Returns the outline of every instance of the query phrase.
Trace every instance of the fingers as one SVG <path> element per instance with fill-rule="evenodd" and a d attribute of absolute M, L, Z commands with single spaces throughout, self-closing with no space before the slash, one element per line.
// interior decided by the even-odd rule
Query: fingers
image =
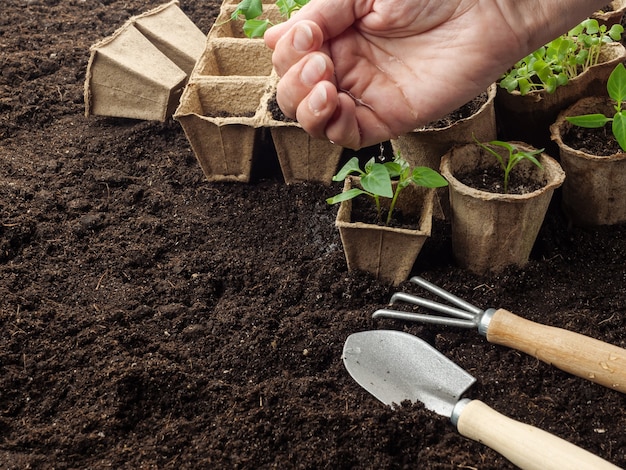
<path fill-rule="evenodd" d="M 274 31 L 274 28 L 267 32 L 265 37 L 266 43 L 274 45 L 274 52 L 272 56 L 273 65 L 279 75 L 283 76 L 287 70 L 298 62 L 309 53 L 320 50 L 323 43 L 323 36 L 321 31 L 315 23 L 308 21 L 302 21 L 297 23 L 291 28 L 281 33 L 280 37 L 276 42 L 270 41 L 268 38 L 270 31 Z"/>
<path fill-rule="evenodd" d="M 360 8 L 367 10 L 370 6 L 371 2 L 365 2 L 357 0 L 310 0 L 310 1 L 294 14 L 293 14 L 289 20 L 274 26 L 267 30 L 264 37 L 268 47 L 275 49 L 277 43 L 295 24 L 305 20 L 314 23 L 324 34 L 326 40 L 336 36 L 353 24 L 356 18 L 354 12 Z"/>
<path fill-rule="evenodd" d="M 325 136 L 331 141 L 343 147 L 358 150 L 363 146 L 362 138 L 357 118 L 356 104 L 353 99 L 344 93 L 338 94 L 338 103 L 332 118 L 327 124 L 325 131 Z"/>
<path fill-rule="evenodd" d="M 336 144 L 347 148 L 360 149 L 363 145 L 362 139 L 357 118 L 357 107 L 355 101 L 344 93 L 338 93 L 336 87 L 331 82 L 320 82 L 312 90 L 310 94 L 303 99 L 297 109 L 296 116 L 299 123 L 303 129 L 313 137 L 321 139 L 328 139 Z"/>
<path fill-rule="evenodd" d="M 338 91 L 336 84 L 334 65 L 325 48 L 323 31 L 315 21 L 300 20 L 280 24 L 269 29 L 265 35 L 266 44 L 274 50 L 272 57 L 275 70 L 281 78 L 277 90 L 277 102 L 286 116 L 297 120 L 304 130 L 315 138 L 332 140 L 339 145 L 356 149 L 360 148 L 361 140 L 354 99 L 344 93 Z"/>
<path fill-rule="evenodd" d="M 317 52 L 307 56 L 287 71 L 283 76 L 279 82 L 277 92 L 277 100 L 279 105 L 285 114 L 292 118 L 296 118 L 296 111 L 301 101 L 311 93 L 314 87 L 324 81 L 332 82 L 334 73 L 334 69 L 332 63 L 327 55 Z M 319 98 L 316 102 L 311 103 L 313 111 L 321 111 L 321 108 L 317 105 Z M 317 97 L 323 90 L 318 90 Z"/>
<path fill-rule="evenodd" d="M 338 99 L 336 87 L 328 81 L 324 81 L 317 84 L 312 88 L 311 92 L 300 101 L 297 107 L 296 114 L 296 119 L 305 131 L 316 138 L 322 139 L 331 138 L 326 135 L 326 130 L 327 124 L 334 116 L 338 106 Z"/>

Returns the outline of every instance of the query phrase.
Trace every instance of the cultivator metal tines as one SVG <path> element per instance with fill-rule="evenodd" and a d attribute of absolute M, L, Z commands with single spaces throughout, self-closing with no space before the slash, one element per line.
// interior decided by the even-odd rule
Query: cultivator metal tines
<path fill-rule="evenodd" d="M 441 313 L 448 315 L 447 317 L 435 316 L 428 314 L 413 313 L 389 309 L 380 309 L 373 313 L 373 318 L 391 318 L 395 319 L 468 328 L 478 328 L 481 334 L 485 334 L 481 325 L 488 324 L 490 318 L 497 309 L 483 310 L 420 277 L 411 277 L 410 282 L 420 286 L 453 304 L 454 307 L 403 292 L 397 292 L 392 295 L 390 305 L 394 305 L 397 301 L 401 301 L 416 305 Z"/>
<path fill-rule="evenodd" d="M 615 390 L 626 393 L 626 350 L 621 348 L 575 332 L 530 321 L 501 308 L 491 308 L 484 310 L 419 277 L 413 277 L 409 280 L 453 305 L 448 305 L 406 293 L 400 292 L 392 294 L 391 305 L 401 301 L 429 309 L 447 315 L 441 316 L 397 310 L 387 308 L 376 310 L 372 318 L 385 318 L 467 328 L 475 328 L 491 343 L 505 346 L 521 351 L 562 370 Z"/>

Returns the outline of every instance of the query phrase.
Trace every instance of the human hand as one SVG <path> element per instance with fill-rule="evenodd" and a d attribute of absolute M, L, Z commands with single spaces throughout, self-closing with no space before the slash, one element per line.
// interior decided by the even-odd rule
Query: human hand
<path fill-rule="evenodd" d="M 325 138 L 345 147 L 356 149 L 387 140 L 427 124 L 458 108 L 482 92 L 517 60 L 559 34 L 582 18 L 576 15 L 551 19 L 554 26 L 548 29 L 541 21 L 546 15 L 541 2 L 517 0 L 372 0 L 312 0 L 288 21 L 271 28 L 265 34 L 266 44 L 273 49 L 273 65 L 281 78 L 277 92 L 278 104 L 286 115 L 297 120 L 303 128 L 314 137 Z M 520 27 L 513 28 L 509 22 L 519 18 L 522 5 L 528 10 Z"/>

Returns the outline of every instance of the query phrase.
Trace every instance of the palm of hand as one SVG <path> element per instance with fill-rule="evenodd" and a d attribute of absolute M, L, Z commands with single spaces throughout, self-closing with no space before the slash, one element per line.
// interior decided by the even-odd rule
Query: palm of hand
<path fill-rule="evenodd" d="M 486 89 L 506 67 L 495 55 L 491 64 L 477 59 L 482 44 L 486 47 L 490 35 L 497 31 L 491 26 L 491 33 L 486 35 L 482 25 L 490 18 L 476 19 L 479 9 L 470 7 L 477 2 L 450 2 L 434 11 L 426 0 L 419 11 L 419 5 L 401 0 L 393 0 L 389 3 L 371 3 L 365 12 L 354 11 L 352 17 L 330 21 L 308 14 L 306 8 L 296 15 L 298 20 L 311 18 L 326 27 L 321 29 L 324 40 L 319 50 L 328 55 L 334 68 L 331 80 L 336 90 L 329 97 L 333 110 L 325 119 L 312 115 L 296 93 L 292 112 L 307 131 L 318 137 L 325 137 L 347 147 L 358 148 L 389 139 L 432 121 L 455 109 Z M 298 86 L 288 74 L 284 77 L 290 88 Z M 285 85 L 281 89 L 286 94 L 293 93 Z M 503 29 L 508 29 L 506 22 L 501 22 Z M 301 92 L 303 99 L 309 90 Z"/>

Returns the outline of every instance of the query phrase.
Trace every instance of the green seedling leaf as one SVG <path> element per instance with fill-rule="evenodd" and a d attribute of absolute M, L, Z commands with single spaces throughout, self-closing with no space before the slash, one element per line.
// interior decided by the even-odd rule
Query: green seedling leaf
<path fill-rule="evenodd" d="M 377 164 L 376 159 L 377 158 L 373 157 L 371 159 L 367 161 L 364 167 L 365 169 L 365 173 L 370 173 L 373 167 L 373 166 Z"/>
<path fill-rule="evenodd" d="M 557 80 L 556 76 L 552 75 L 547 78 L 547 79 L 543 81 L 546 92 L 551 94 L 552 92 L 553 94 L 557 87 Z"/>
<path fill-rule="evenodd" d="M 570 30 L 567 34 L 569 36 L 578 36 L 584 29 L 584 22 L 581 23 Z"/>
<path fill-rule="evenodd" d="M 607 82 L 607 90 L 608 94 L 616 103 L 614 107 L 615 111 L 613 118 L 600 113 L 566 117 L 567 121 L 579 127 L 594 128 L 599 128 L 612 121 L 611 129 L 614 137 L 620 146 L 622 150 L 626 151 L 626 110 L 622 109 L 623 104 L 626 100 L 626 67 L 620 62 L 611 73 Z"/>
<path fill-rule="evenodd" d="M 624 32 L 624 28 L 621 24 L 617 23 L 612 26 L 608 32 L 608 36 L 614 41 L 620 41 L 621 37 Z"/>
<path fill-rule="evenodd" d="M 511 93 L 518 88 L 518 80 L 514 77 L 510 75 L 507 75 L 501 80 L 499 85 L 510 93 Z"/>
<path fill-rule="evenodd" d="M 604 126 L 607 122 L 611 121 L 611 119 L 602 114 L 589 114 L 585 115 L 566 117 L 567 121 L 577 126 L 585 128 L 599 128 Z"/>
<path fill-rule="evenodd" d="M 326 202 L 331 205 L 339 203 L 348 200 L 352 199 L 362 194 L 369 194 L 359 188 L 351 188 L 350 190 L 342 192 L 332 197 L 326 199 Z"/>
<path fill-rule="evenodd" d="M 610 97 L 617 102 L 621 109 L 621 103 L 626 100 L 626 69 L 623 64 L 624 63 L 619 63 L 611 73 L 607 82 L 607 90 Z"/>
<path fill-rule="evenodd" d="M 393 197 L 393 192 L 391 178 L 387 170 L 383 164 L 377 163 L 371 167 L 371 170 L 361 177 L 361 187 L 368 192 L 378 196 L 389 198 Z"/>
<path fill-rule="evenodd" d="M 362 194 L 372 197 L 377 209 L 379 221 L 382 221 L 382 212 L 380 198 L 391 199 L 387 213 L 386 226 L 390 224 L 398 197 L 402 190 L 412 184 L 427 187 L 439 187 L 447 185 L 447 181 L 438 173 L 432 169 L 424 167 L 418 167 L 412 171 L 407 161 L 402 158 L 399 151 L 392 162 L 378 163 L 374 157 L 366 162 L 362 171 L 359 166 L 359 159 L 355 157 L 351 158 L 339 171 L 333 178 L 333 181 L 340 181 L 349 175 L 355 173 L 361 175 L 360 181 L 362 189 L 355 188 L 327 199 L 327 204 L 335 204 L 355 197 Z M 392 183 L 392 179 L 396 182 L 395 189 Z"/>
<path fill-rule="evenodd" d="M 587 34 L 596 34 L 600 31 L 600 27 L 599 23 L 596 19 L 590 18 L 588 18 L 582 22 L 583 27 Z"/>
<path fill-rule="evenodd" d="M 540 154 L 546 150 L 542 148 L 529 152 L 521 151 L 517 150 L 519 156 L 520 154 L 521 156 L 520 161 L 524 159 L 528 160 L 529 161 L 539 168 L 542 168 L 542 164 L 539 161 L 535 156 Z"/>
<path fill-rule="evenodd" d="M 269 20 L 265 19 L 249 19 L 251 20 L 246 20 L 243 26 L 243 30 L 247 37 L 254 38 L 263 37 L 270 24 Z"/>
<path fill-rule="evenodd" d="M 537 149 L 530 151 L 519 150 L 517 147 L 507 142 L 495 140 L 485 143 L 479 142 L 474 135 L 474 140 L 479 146 L 493 155 L 497 160 L 504 172 L 503 183 L 504 194 L 508 193 L 508 185 L 510 174 L 514 167 L 523 160 L 528 160 L 540 168 L 542 167 L 535 155 L 541 154 L 545 149 Z M 506 159 L 491 147 L 499 147 L 506 150 L 508 153 L 508 157 Z"/>
<path fill-rule="evenodd" d="M 576 77 L 598 63 L 600 56 L 600 51 L 603 44 L 620 40 L 624 30 L 623 26 L 617 24 L 607 30 L 606 26 L 600 25 L 596 19 L 587 19 L 567 32 L 534 51 L 519 61 L 505 74 L 501 77 L 500 86 L 511 93 L 517 90 L 523 95 L 536 90 L 544 90 L 549 93 L 553 93 L 557 88 L 568 84 L 569 80 Z"/>
<path fill-rule="evenodd" d="M 440 174 L 434 170 L 428 167 L 417 167 L 413 169 L 411 180 L 418 186 L 423 186 L 429 188 L 433 188 L 444 187 L 448 185 L 448 181 Z"/>
<path fill-rule="evenodd" d="M 309 2 L 309 0 L 276 0 L 276 4 L 278 7 L 280 12 L 285 18 L 289 19 L 293 13 Z"/>
<path fill-rule="evenodd" d="M 612 127 L 612 131 L 618 143 L 623 151 L 626 151 L 626 112 L 622 111 L 616 114 L 613 119 Z"/>
<path fill-rule="evenodd" d="M 237 6 L 236 10 L 233 12 L 232 17 L 233 19 L 237 19 L 240 15 L 244 16 L 246 20 L 254 19 L 261 15 L 263 10 L 262 0 L 242 0 Z"/>
<path fill-rule="evenodd" d="M 557 83 L 557 87 L 566 85 L 569 81 L 568 75 L 564 73 L 560 73 L 556 78 Z"/>
<path fill-rule="evenodd" d="M 344 165 L 332 179 L 334 181 L 344 181 L 347 176 L 351 174 L 361 174 L 364 172 L 360 168 L 359 164 L 359 160 L 357 157 L 353 157 Z"/>
<path fill-rule="evenodd" d="M 589 56 L 589 50 L 587 49 L 581 49 L 574 57 L 574 63 L 577 65 L 583 65 L 587 60 Z"/>
<path fill-rule="evenodd" d="M 407 167 L 408 169 L 408 164 L 405 166 L 400 163 L 397 161 L 390 161 L 392 162 L 388 162 L 384 163 L 384 165 L 391 178 L 396 178 L 400 176 L 405 170 Z"/>

